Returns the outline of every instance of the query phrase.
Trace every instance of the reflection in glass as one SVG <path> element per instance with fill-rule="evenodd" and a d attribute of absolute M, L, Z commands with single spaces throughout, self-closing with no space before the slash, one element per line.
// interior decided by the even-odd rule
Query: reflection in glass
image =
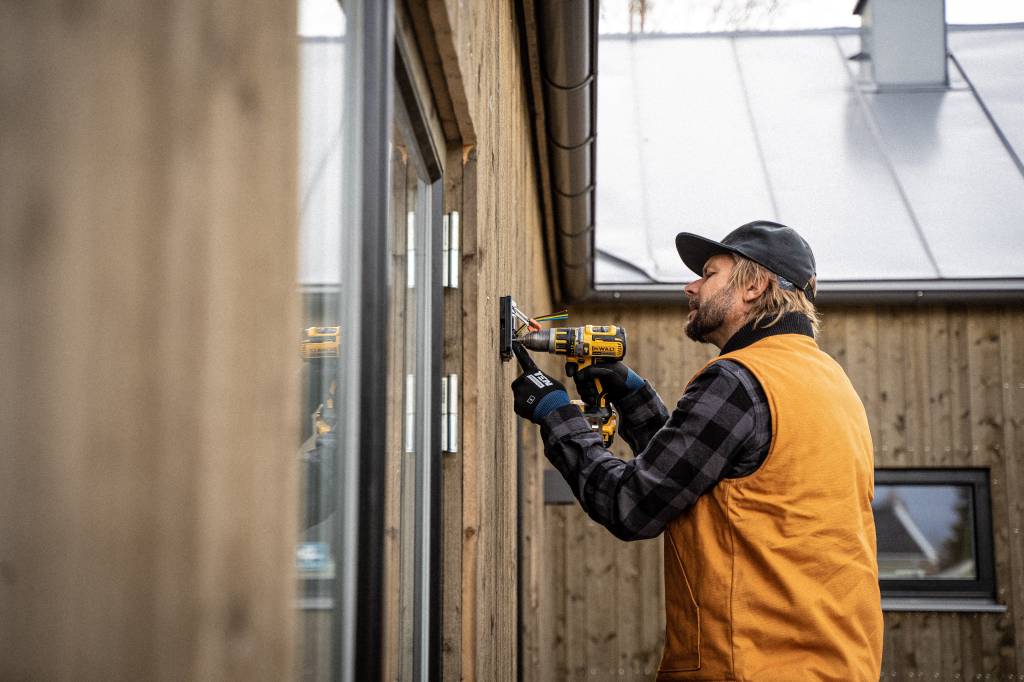
<path fill-rule="evenodd" d="M 927 579 L 972 580 L 977 578 L 972 493 L 969 485 L 890 485 L 878 484 L 873 505 L 878 545 L 879 575 L 881 579 Z"/>
<path fill-rule="evenodd" d="M 302 359 L 301 401 L 297 411 L 301 434 L 295 453 L 300 482 L 299 532 L 295 558 L 298 580 L 299 633 L 298 678 L 305 680 L 329 680 L 338 655 L 332 651 L 332 629 L 339 620 L 335 602 L 339 555 L 333 544 L 337 535 L 338 471 L 340 463 L 338 441 L 338 381 L 346 331 L 340 327 L 343 160 L 342 127 L 345 85 L 344 62 L 345 16 L 336 0 L 301 0 L 299 4 L 300 60 L 300 108 L 299 199 L 300 217 L 298 283 L 303 312 L 302 327 L 296 330 L 297 344 Z"/>

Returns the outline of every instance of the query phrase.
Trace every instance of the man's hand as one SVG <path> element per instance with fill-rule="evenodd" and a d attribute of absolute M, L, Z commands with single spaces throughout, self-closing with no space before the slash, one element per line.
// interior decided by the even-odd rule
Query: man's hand
<path fill-rule="evenodd" d="M 645 382 L 642 378 L 621 362 L 597 363 L 572 375 L 579 395 L 587 404 L 594 405 L 598 404 L 599 392 L 594 380 L 600 381 L 602 391 L 613 403 L 643 386 Z"/>
<path fill-rule="evenodd" d="M 568 395 L 563 384 L 546 374 L 538 368 L 525 348 L 517 342 L 513 342 L 512 346 L 523 372 L 511 385 L 513 391 L 515 412 L 520 416 L 534 422 L 561 406 L 570 404 Z"/>

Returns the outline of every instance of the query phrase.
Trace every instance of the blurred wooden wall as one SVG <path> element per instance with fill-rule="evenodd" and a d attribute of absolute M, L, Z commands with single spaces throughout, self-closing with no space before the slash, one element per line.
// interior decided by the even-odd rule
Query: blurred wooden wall
<path fill-rule="evenodd" d="M 887 613 L 883 673 L 904 679 L 911 675 L 927 679 L 1008 679 L 1024 670 L 1024 308 L 1013 307 L 924 306 L 825 308 L 820 345 L 844 367 L 864 402 L 871 424 L 877 467 L 985 467 L 990 470 L 998 602 L 1010 608 L 1006 614 L 940 613 Z M 650 679 L 660 660 L 664 623 L 660 540 L 621 543 L 573 506 L 546 506 L 544 512 L 541 570 L 538 665 L 528 671 L 527 679 Z M 618 323 L 629 332 L 628 364 L 653 383 L 671 410 L 688 379 L 717 350 L 696 345 L 682 336 L 685 320 L 682 307 L 631 306 L 597 306 L 572 309 L 572 323 Z"/>
<path fill-rule="evenodd" d="M 294 407 L 296 403 L 298 300 L 294 293 L 296 251 L 296 9 L 293 3 L 48 1 L 0 4 L 0 534 L 0 680 L 282 680 L 292 675 L 295 513 Z"/>

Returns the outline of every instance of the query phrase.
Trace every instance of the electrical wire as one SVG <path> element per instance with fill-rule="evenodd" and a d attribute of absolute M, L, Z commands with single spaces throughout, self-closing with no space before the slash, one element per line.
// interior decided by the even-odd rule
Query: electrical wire
<path fill-rule="evenodd" d="M 568 319 L 569 316 L 567 308 L 562 310 L 533 318 L 528 318 L 527 322 L 523 324 L 516 330 L 515 335 L 519 336 L 525 328 L 533 331 L 541 331 L 540 322 L 550 322 L 564 320 Z"/>

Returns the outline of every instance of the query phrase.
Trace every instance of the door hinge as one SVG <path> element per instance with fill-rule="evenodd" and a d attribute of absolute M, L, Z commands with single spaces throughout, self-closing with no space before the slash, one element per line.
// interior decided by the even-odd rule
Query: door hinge
<path fill-rule="evenodd" d="M 444 453 L 458 453 L 458 426 L 458 374 L 450 374 L 441 378 L 441 448 Z"/>
<path fill-rule="evenodd" d="M 460 247 L 460 217 L 458 211 L 453 211 L 443 216 L 443 235 L 442 239 L 443 261 L 443 286 L 449 288 L 459 288 L 459 271 L 461 258 Z"/>

